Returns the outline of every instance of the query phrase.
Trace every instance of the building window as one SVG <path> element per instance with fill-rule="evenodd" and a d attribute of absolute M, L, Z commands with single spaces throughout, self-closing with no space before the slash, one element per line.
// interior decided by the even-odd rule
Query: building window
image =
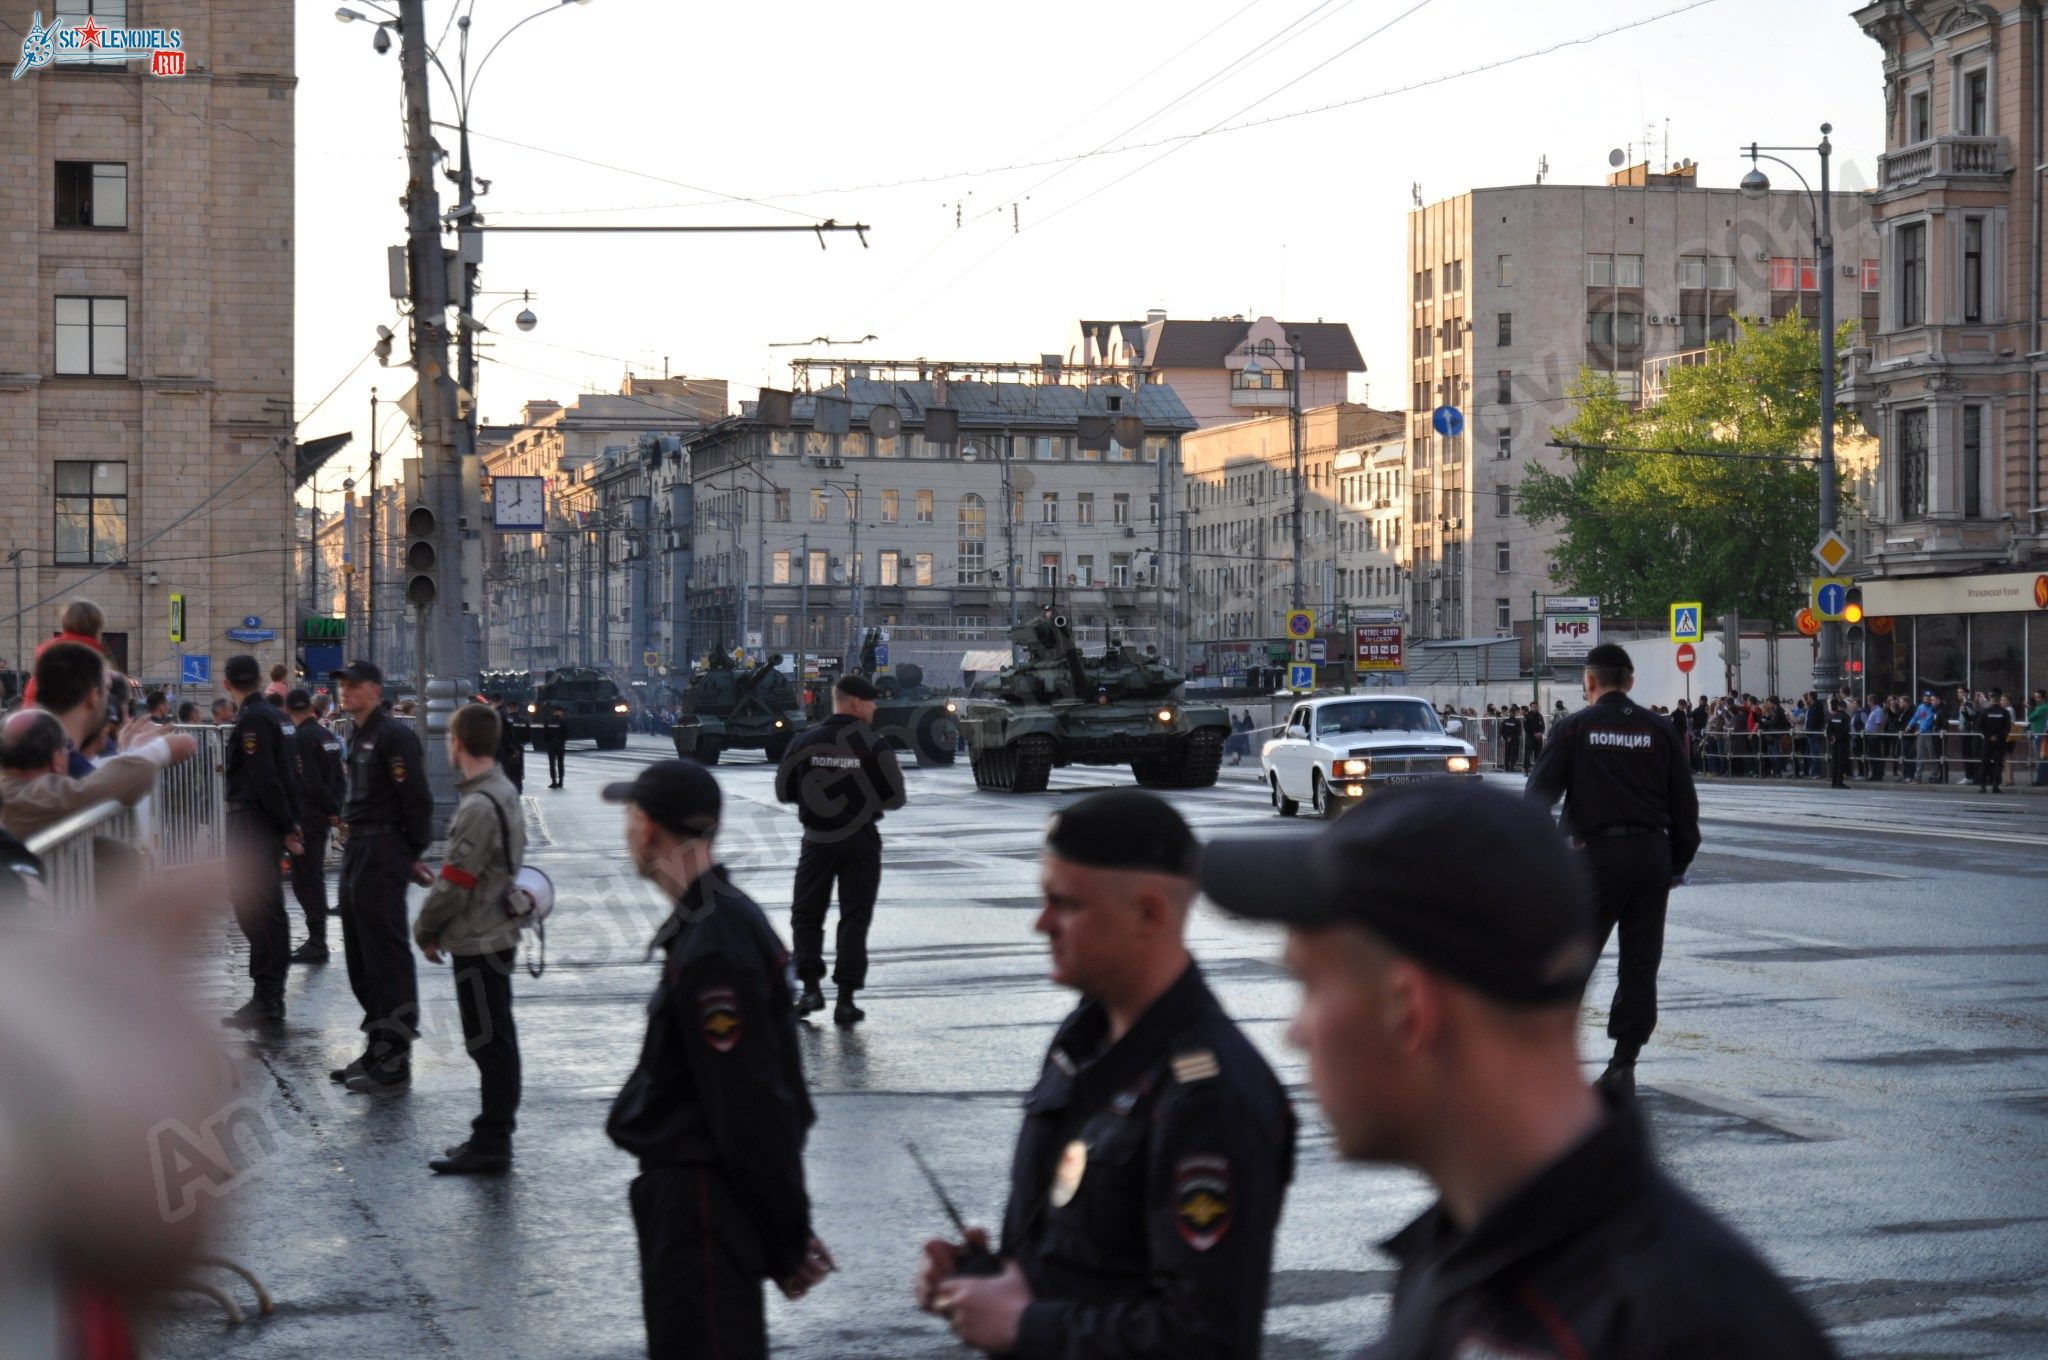
<path fill-rule="evenodd" d="M 1237 390 L 1286 390 L 1290 384 L 1288 370 L 1275 366 L 1262 366 L 1255 370 L 1249 367 L 1234 371 L 1232 375 L 1232 387 Z"/>
<path fill-rule="evenodd" d="M 1638 348 L 1642 342 L 1642 318 L 1639 312 L 1595 312 L 1588 315 L 1588 344 L 1608 348 Z"/>
<path fill-rule="evenodd" d="M 1130 524 L 1130 495 L 1126 493 L 1114 493 L 1112 500 L 1112 524 L 1120 526 Z"/>
<path fill-rule="evenodd" d="M 1496 571 L 1503 573 L 1510 571 L 1511 554 L 1509 542 L 1499 541 L 1495 544 Z"/>
<path fill-rule="evenodd" d="M 66 461 L 55 463 L 54 536 L 53 560 L 59 564 L 104 564 L 117 562 L 126 557 L 126 462 Z"/>
<path fill-rule="evenodd" d="M 1497 257 L 1497 281 L 1499 286 L 1504 287 L 1514 286 L 1514 262 L 1511 254 L 1502 254 Z"/>
<path fill-rule="evenodd" d="M 827 496 L 824 488 L 815 487 L 810 490 L 809 518 L 812 523 L 823 523 L 827 516 Z"/>
<path fill-rule="evenodd" d="M 1679 288 L 1684 289 L 1704 289 L 1706 285 L 1706 256 L 1683 256 L 1679 262 Z"/>
<path fill-rule="evenodd" d="M 922 552 L 915 555 L 913 586 L 930 587 L 934 581 L 934 555 L 928 552 Z"/>
<path fill-rule="evenodd" d="M 1809 257 L 1774 257 L 1770 262 L 1770 288 L 1774 291 L 1791 291 L 1812 292 L 1818 290 L 1818 276 L 1817 261 Z"/>
<path fill-rule="evenodd" d="M 1057 524 L 1059 520 L 1059 494 L 1055 492 L 1044 492 L 1041 496 L 1041 507 L 1040 522 L 1047 524 Z"/>
<path fill-rule="evenodd" d="M 830 558 L 826 549 L 810 549 L 807 554 L 806 571 L 806 578 L 811 585 L 824 585 L 829 583 L 828 570 Z"/>
<path fill-rule="evenodd" d="M 1110 586 L 1115 587 L 1128 587 L 1131 583 L 1131 575 L 1132 555 L 1127 553 L 1112 554 Z"/>
<path fill-rule="evenodd" d="M 59 27 L 82 26 L 89 15 L 103 28 L 128 28 L 128 0 L 64 0 L 50 25 L 53 31 Z M 56 63 L 63 65 L 101 65 L 119 67 L 126 66 L 130 53 L 120 48 L 111 48 L 105 44 L 93 49 L 57 50 Z"/>
<path fill-rule="evenodd" d="M 1901 225 L 1897 232 L 1897 255 L 1899 266 L 1899 293 L 1898 322 L 1901 328 L 1922 325 L 1925 319 L 1926 225 L 1923 221 Z"/>
<path fill-rule="evenodd" d="M 1094 524 L 1095 496 L 1093 492 L 1079 492 L 1076 497 L 1076 524 L 1085 526 Z"/>
<path fill-rule="evenodd" d="M 1512 312 L 1500 312 L 1497 318 L 1497 346 L 1504 347 L 1512 345 Z"/>
<path fill-rule="evenodd" d="M 786 585 L 791 583 L 791 553 L 787 550 L 778 550 L 773 553 L 771 568 L 771 584 Z"/>
<path fill-rule="evenodd" d="M 1506 429 L 1497 429 L 1496 434 L 1496 460 L 1505 460 L 1512 457 L 1512 436 L 1510 431 Z"/>
<path fill-rule="evenodd" d="M 1075 584 L 1085 588 L 1094 586 L 1094 556 L 1090 554 L 1083 554 L 1076 557 Z"/>
<path fill-rule="evenodd" d="M 895 587 L 900 584 L 901 562 L 901 554 L 894 550 L 884 550 L 880 552 L 878 565 L 879 579 L 878 584 L 882 587 Z"/>
<path fill-rule="evenodd" d="M 1503 633 L 1513 632 L 1512 610 L 1511 601 L 1506 598 L 1496 597 L 1495 603 L 1496 609 L 1496 631 Z"/>
<path fill-rule="evenodd" d="M 903 453 L 902 435 L 898 435 L 885 438 L 878 435 L 872 435 L 873 455 L 878 458 L 900 458 Z"/>
<path fill-rule="evenodd" d="M 126 371 L 127 298 L 119 297 L 58 296 L 55 300 L 55 372 L 60 375 L 122 376 Z"/>
<path fill-rule="evenodd" d="M 1988 91 L 1989 74 L 1988 68 L 1980 67 L 1965 73 L 1962 83 L 1961 96 L 1962 106 L 1961 113 L 1962 131 L 1969 136 L 1985 136 L 1990 134 Z"/>
<path fill-rule="evenodd" d="M 1962 424 L 1960 455 L 1963 501 L 1963 513 L 1966 518 L 1981 518 L 1984 513 L 1984 487 L 1983 406 L 1967 405 L 1961 408 Z"/>
<path fill-rule="evenodd" d="M 787 488 L 778 488 L 773 491 L 773 519 L 778 522 L 789 522 L 791 518 L 790 493 Z"/>
<path fill-rule="evenodd" d="M 1511 488 L 1506 485 L 1496 485 L 1496 515 L 1501 518 L 1508 518 L 1511 514 L 1511 505 L 1512 495 Z"/>
<path fill-rule="evenodd" d="M 1875 259 L 1863 259 L 1861 263 L 1861 290 L 1866 293 L 1874 293 L 1879 291 L 1879 261 Z"/>
<path fill-rule="evenodd" d="M 1643 283 L 1643 256 L 1637 255 L 1589 254 L 1587 258 L 1587 282 L 1590 287 L 1641 287 Z"/>
<path fill-rule="evenodd" d="M 850 488 L 845 488 L 842 493 L 844 497 L 844 522 L 852 523 L 858 520 L 861 514 L 860 498 L 857 490 Z"/>
<path fill-rule="evenodd" d="M 1897 431 L 1896 501 L 1898 508 L 1897 520 L 1907 522 L 1922 519 L 1926 516 L 1928 499 L 1928 448 L 1929 414 L 1926 408 L 1915 408 L 1899 412 Z"/>
<path fill-rule="evenodd" d="M 957 513 L 957 576 L 959 585 L 976 584 L 981 581 L 985 567 L 986 510 L 982 498 L 973 492 L 960 498 Z"/>
<path fill-rule="evenodd" d="M 922 489 L 915 491 L 915 522 L 927 524 L 934 523 L 934 514 L 933 491 Z"/>
<path fill-rule="evenodd" d="M 56 175 L 55 225 L 60 228 L 126 229 L 127 225 L 127 166 L 123 163 L 104 163 L 60 161 L 55 163 Z"/>
<path fill-rule="evenodd" d="M 1148 463 L 1157 463 L 1168 454 L 1171 444 L 1171 436 L 1146 435 L 1142 442 L 1142 461 Z"/>
<path fill-rule="evenodd" d="M 1496 393 L 1496 403 L 1504 405 L 1511 404 L 1513 400 L 1512 386 L 1513 382 L 1513 375 L 1511 370 L 1498 370 L 1497 374 Z"/>
<path fill-rule="evenodd" d="M 1961 238 L 1962 260 L 1962 320 L 1966 323 L 1977 323 L 1983 321 L 1985 220 L 1983 216 L 1965 216 Z"/>
<path fill-rule="evenodd" d="M 1041 553 L 1039 561 L 1039 586 L 1047 588 L 1057 588 L 1061 582 L 1061 556 L 1056 553 Z"/>
<path fill-rule="evenodd" d="M 1921 89 L 1908 94 L 1906 115 L 1907 119 L 1906 142 L 1916 144 L 1930 140 L 1932 136 L 1931 117 L 1931 98 L 1929 90 Z"/>
<path fill-rule="evenodd" d="M 894 489 L 885 489 L 880 492 L 880 523 L 895 523 L 899 521 L 900 503 L 900 493 Z"/>

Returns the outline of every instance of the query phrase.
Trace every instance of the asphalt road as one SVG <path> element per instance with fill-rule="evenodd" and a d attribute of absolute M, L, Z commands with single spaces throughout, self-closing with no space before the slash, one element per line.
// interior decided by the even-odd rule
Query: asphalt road
<path fill-rule="evenodd" d="M 1672 1171 L 1761 1246 L 1853 1356 L 2048 1356 L 2048 798 L 1929 791 L 1739 787 L 1705 789 L 1706 841 L 1691 886 L 1673 895 L 1659 1029 L 1641 1064 L 1642 1100 Z M 563 888 L 544 978 L 516 984 L 527 1080 L 515 1172 L 499 1182 L 433 1178 L 424 1158 L 465 1136 L 476 1098 L 445 970 L 420 965 L 428 1016 L 411 1096 L 382 1102 L 344 1094 L 325 1074 L 356 1051 L 355 1012 L 341 965 L 293 971 L 286 1038 L 248 1054 L 225 1248 L 260 1271 L 279 1303 L 273 1318 L 233 1328 L 203 1299 L 178 1302 L 164 1324 L 162 1354 L 188 1357 L 415 1356 L 625 1357 L 643 1353 L 636 1259 L 624 1188 L 634 1169 L 601 1133 L 608 1102 L 633 1063 L 654 971 L 643 944 L 667 908 L 621 866 L 618 811 L 597 802 L 598 786 L 667 751 L 638 736 L 626 752 L 571 751 L 567 789 L 528 793 L 532 857 Z M 965 767 L 911 772 L 911 805 L 890 819 L 865 1026 L 806 1028 L 806 1061 L 820 1114 L 808 1157 L 816 1224 L 843 1269 L 799 1305 L 770 1302 L 776 1353 L 819 1360 L 960 1355 L 939 1324 L 909 1307 L 908 1281 L 919 1243 L 943 1224 L 900 1144 L 914 1135 L 972 1217 L 998 1218 L 1019 1101 L 1070 998 L 1048 984 L 1031 923 L 1043 816 L 1081 791 L 1124 781 L 1124 771 L 1056 771 L 1050 794 L 1020 797 L 976 793 Z M 1339 1164 L 1282 1034 L 1294 1000 L 1272 936 L 1203 907 L 1191 943 L 1224 1000 L 1294 1090 L 1303 1120 L 1301 1165 L 1281 1230 L 1266 1354 L 1279 1360 L 1347 1355 L 1380 1327 L 1392 1275 L 1376 1245 L 1427 1202 L 1413 1174 Z M 783 932 L 795 827 L 758 756 L 738 755 L 718 772 L 729 802 L 725 855 Z M 1213 789 L 1173 796 L 1199 832 L 1302 833 L 1272 815 L 1247 766 Z M 191 970 L 202 1003 L 225 1009 L 242 995 L 240 944 L 231 932 Z M 1585 1016 L 1589 1070 L 1602 1058 L 1612 947 Z"/>

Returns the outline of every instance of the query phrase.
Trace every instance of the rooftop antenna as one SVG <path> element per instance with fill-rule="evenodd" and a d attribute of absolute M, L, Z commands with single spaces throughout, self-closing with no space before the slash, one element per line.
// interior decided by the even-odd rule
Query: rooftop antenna
<path fill-rule="evenodd" d="M 1538 186 L 1542 185 L 1549 169 L 1547 154 L 1540 154 L 1535 181 Z"/>
<path fill-rule="evenodd" d="M 1664 119 L 1664 131 L 1663 152 L 1666 169 L 1670 168 L 1671 162 L 1669 150 L 1670 118 Z"/>
<path fill-rule="evenodd" d="M 1423 206 L 1423 200 L 1420 183 L 1412 181 L 1411 192 L 1414 207 L 1419 208 Z"/>

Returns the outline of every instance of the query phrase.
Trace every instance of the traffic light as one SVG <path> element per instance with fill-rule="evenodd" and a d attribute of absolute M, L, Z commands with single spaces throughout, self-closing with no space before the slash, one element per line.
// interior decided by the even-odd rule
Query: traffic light
<path fill-rule="evenodd" d="M 1852 587 L 1847 591 L 1842 611 L 1842 622 L 1852 626 L 1861 624 L 1865 616 L 1860 587 Z"/>
<path fill-rule="evenodd" d="M 408 510 L 406 520 L 406 599 L 417 608 L 423 608 L 433 603 L 439 594 L 439 569 L 436 515 L 425 503 L 415 503 Z"/>

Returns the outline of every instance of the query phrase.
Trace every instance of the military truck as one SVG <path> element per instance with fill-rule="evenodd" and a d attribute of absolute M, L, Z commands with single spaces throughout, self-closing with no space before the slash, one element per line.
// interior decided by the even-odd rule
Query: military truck
<path fill-rule="evenodd" d="M 708 655 L 703 666 L 694 672 L 681 701 L 681 715 L 671 730 L 678 755 L 709 765 L 718 763 L 724 750 L 761 749 L 770 763 L 779 763 L 790 740 L 804 726 L 804 714 L 793 680 L 779 670 L 781 654 L 771 654 L 763 664 L 743 671 L 736 669 L 728 654 L 715 651 Z"/>
<path fill-rule="evenodd" d="M 617 750 L 625 748 L 629 726 L 630 705 L 610 675 L 593 667 L 565 667 L 542 672 L 539 682 L 532 687 L 532 700 L 524 705 L 537 744 L 542 738 L 542 728 L 549 714 L 558 708 L 564 712 L 568 740 L 594 739 L 599 750 Z"/>
<path fill-rule="evenodd" d="M 1185 703 L 1180 693 L 1185 679 L 1156 656 L 1141 655 L 1130 646 L 1112 641 L 1098 658 L 1084 658 L 1066 617 L 1048 610 L 1044 616 L 1010 629 L 1009 637 L 1025 656 L 998 672 L 990 691 L 964 702 L 959 718 L 978 788 L 1022 793 L 1045 791 L 1052 768 L 1074 764 L 1099 765 L 1130 764 L 1139 784 L 1155 788 L 1207 788 L 1216 782 L 1229 715 L 1222 706 Z"/>

